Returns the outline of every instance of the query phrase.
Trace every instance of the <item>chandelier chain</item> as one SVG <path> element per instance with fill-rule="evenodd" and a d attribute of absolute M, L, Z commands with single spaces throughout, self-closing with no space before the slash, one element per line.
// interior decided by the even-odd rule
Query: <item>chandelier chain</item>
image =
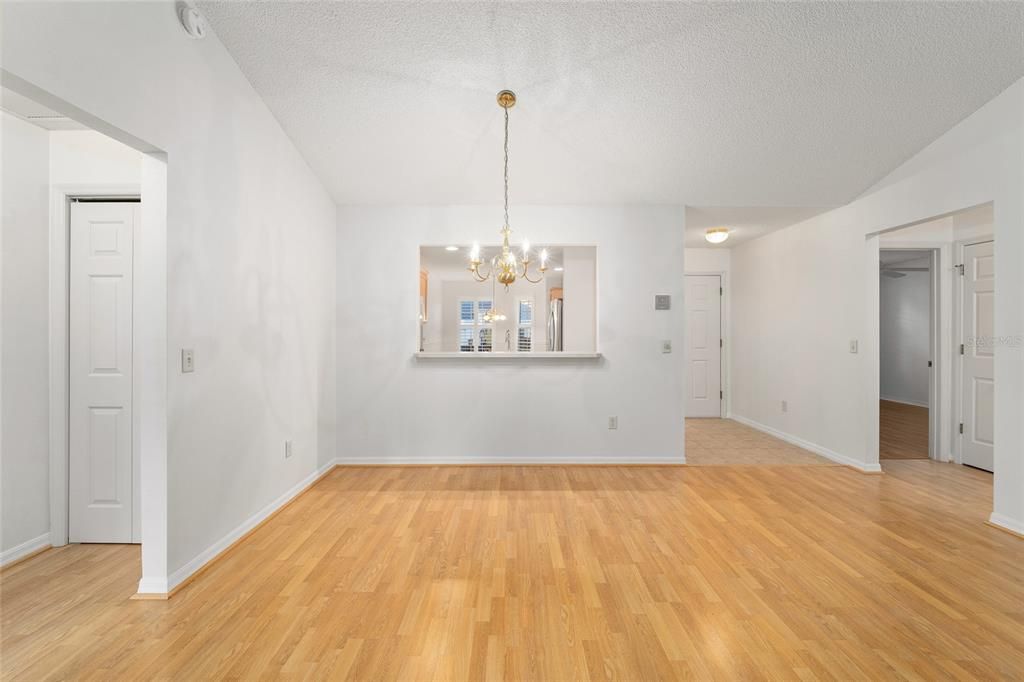
<path fill-rule="evenodd" d="M 509 161 L 509 113 L 508 108 L 504 108 L 504 224 L 507 229 L 509 226 L 509 175 L 508 171 Z"/>

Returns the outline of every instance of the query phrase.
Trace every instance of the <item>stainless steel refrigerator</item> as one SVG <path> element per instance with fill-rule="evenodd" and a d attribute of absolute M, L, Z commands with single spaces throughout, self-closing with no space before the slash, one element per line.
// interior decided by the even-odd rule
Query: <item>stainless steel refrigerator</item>
<path fill-rule="evenodd" d="M 547 338 L 549 351 L 563 351 L 563 298 L 555 298 L 550 300 L 549 305 L 549 311 L 547 325 Z"/>

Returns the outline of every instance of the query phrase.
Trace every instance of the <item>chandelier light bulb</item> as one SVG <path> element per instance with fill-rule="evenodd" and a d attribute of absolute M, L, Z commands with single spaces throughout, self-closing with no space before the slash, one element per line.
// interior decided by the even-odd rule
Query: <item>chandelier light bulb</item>
<path fill-rule="evenodd" d="M 524 240 L 522 247 L 522 252 L 524 260 L 528 258 L 529 250 L 529 240 Z"/>
<path fill-rule="evenodd" d="M 705 237 L 706 241 L 712 244 L 720 244 L 727 240 L 729 236 L 729 230 L 724 227 L 716 227 L 714 228 L 710 228 L 706 230 Z"/>

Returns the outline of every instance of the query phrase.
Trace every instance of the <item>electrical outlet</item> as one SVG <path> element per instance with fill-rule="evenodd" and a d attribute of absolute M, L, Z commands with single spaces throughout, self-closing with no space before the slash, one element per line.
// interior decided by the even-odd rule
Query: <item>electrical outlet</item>
<path fill-rule="evenodd" d="M 786 400 L 782 400 L 784 401 L 781 401 L 781 411 L 784 413 L 788 412 L 788 404 Z"/>
<path fill-rule="evenodd" d="M 194 372 L 195 367 L 194 360 L 194 349 L 181 349 L 181 373 L 189 373 Z"/>
<path fill-rule="evenodd" d="M 663 340 L 662 343 L 662 353 L 672 353 L 672 344 L 671 340 Z"/>
<path fill-rule="evenodd" d="M 285 440 L 285 451 L 284 455 L 286 459 L 291 457 L 293 453 L 293 442 L 290 440 Z"/>
<path fill-rule="evenodd" d="M 618 429 L 618 416 L 610 416 L 608 419 L 608 430 L 614 430 Z"/>

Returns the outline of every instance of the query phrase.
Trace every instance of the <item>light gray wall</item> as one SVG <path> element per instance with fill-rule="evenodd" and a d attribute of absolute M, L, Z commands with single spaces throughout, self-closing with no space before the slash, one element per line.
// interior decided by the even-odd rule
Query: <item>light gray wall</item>
<path fill-rule="evenodd" d="M 899 401 L 927 407 L 929 398 L 929 369 L 927 365 L 930 353 L 930 310 L 931 276 L 929 272 L 912 271 L 901 278 L 880 277 L 880 367 L 881 395 L 883 399 Z"/>
<path fill-rule="evenodd" d="M 459 244 L 481 239 L 501 207 L 351 207 L 339 207 L 338 240 L 338 418 L 341 461 L 370 462 L 577 461 L 682 461 L 684 449 L 683 418 L 683 353 L 662 354 L 659 340 L 671 340 L 675 349 L 683 348 L 683 236 L 686 216 L 682 206 L 523 206 L 515 209 L 513 220 L 534 243 L 596 245 L 598 262 L 597 312 L 600 359 L 420 359 L 414 358 L 418 304 L 417 270 L 420 244 Z M 672 294 L 674 305 L 671 311 L 654 311 L 653 296 L 658 293 Z M 503 431 L 514 423 L 514 437 L 495 437 L 495 427 Z M 608 416 L 619 416 L 619 430 L 607 430 Z M 358 289 L 360 296 L 344 295 Z"/>
<path fill-rule="evenodd" d="M 48 282 L 49 147 L 47 131 L 4 113 L 0 113 L 2 129 L 2 291 L 2 351 L 0 373 L 2 380 L 0 435 L 0 480 L 2 484 L 2 523 L 0 551 L 8 552 L 23 544 L 49 535 L 49 497 Z"/>
<path fill-rule="evenodd" d="M 215 552 L 220 542 L 316 473 L 334 454 L 334 320 L 335 204 L 215 35 L 193 41 L 181 30 L 173 1 L 136 3 L 72 2 L 4 4 L 2 68 L 23 82 L 77 108 L 138 149 L 167 153 L 167 568 L 174 582 Z M 178 371 L 178 350 L 195 349 L 196 372 L 184 375 Z M 294 456 L 284 459 L 284 440 L 294 440 Z"/>
<path fill-rule="evenodd" d="M 878 279 L 878 233 L 992 202 L 998 280 L 995 307 L 995 334 L 1010 341 L 995 348 L 995 462 L 993 522 L 1024 533 L 1024 386 L 1024 350 L 1012 340 L 1024 337 L 1024 297 L 1012 294 L 1024 290 L 1024 133 L 1024 81 L 1018 81 L 860 197 L 845 206 L 733 248 L 731 261 L 733 341 L 733 414 L 815 444 L 862 468 L 877 469 L 879 372 Z M 859 353 L 849 353 L 849 341 L 859 340 Z M 788 413 L 781 412 L 780 400 L 788 400 Z"/>

